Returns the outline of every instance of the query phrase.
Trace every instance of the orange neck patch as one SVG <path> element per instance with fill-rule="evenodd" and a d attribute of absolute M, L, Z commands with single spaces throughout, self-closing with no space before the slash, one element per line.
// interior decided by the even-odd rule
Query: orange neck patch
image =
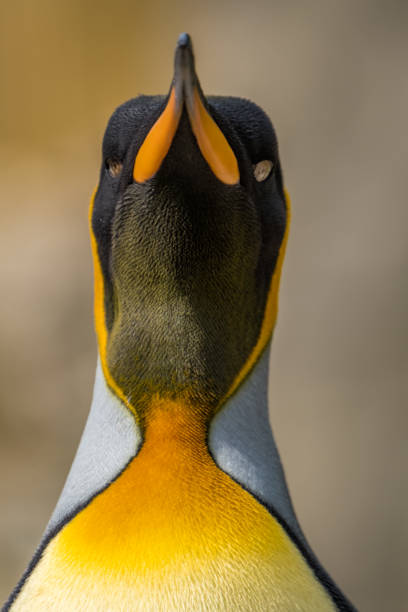
<path fill-rule="evenodd" d="M 269 610 L 273 612 L 292 612 L 301 601 L 304 612 L 327 612 L 334 609 L 331 600 L 294 544 L 273 516 L 248 493 L 217 467 L 208 452 L 204 419 L 198 419 L 189 406 L 156 399 L 150 410 L 143 444 L 138 454 L 117 479 L 98 495 L 59 532 L 47 547 L 13 607 L 13 611 L 46 610 L 138 610 Z"/>

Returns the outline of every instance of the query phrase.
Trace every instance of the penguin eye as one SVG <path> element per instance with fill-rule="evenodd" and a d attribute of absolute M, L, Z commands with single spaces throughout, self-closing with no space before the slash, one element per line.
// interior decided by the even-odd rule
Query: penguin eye
<path fill-rule="evenodd" d="M 119 176 L 122 170 L 123 166 L 123 164 L 119 161 L 115 159 L 108 159 L 106 163 L 106 166 L 108 170 L 111 177 L 115 178 Z"/>
<path fill-rule="evenodd" d="M 273 162 L 270 160 L 263 160 L 253 165 L 253 170 L 255 178 L 257 182 L 261 182 L 265 180 L 271 173 L 274 166 Z"/>

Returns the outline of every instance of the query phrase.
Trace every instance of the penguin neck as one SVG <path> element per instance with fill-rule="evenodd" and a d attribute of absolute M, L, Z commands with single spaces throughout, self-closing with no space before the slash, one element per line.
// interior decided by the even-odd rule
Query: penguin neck
<path fill-rule="evenodd" d="M 269 341 L 251 371 L 217 414 L 211 423 L 208 436 L 208 445 L 211 453 L 218 466 L 287 524 L 301 541 L 305 542 L 303 534 L 295 516 L 278 450 L 271 426 L 270 413 L 273 419 L 273 407 L 270 411 L 268 392 L 269 382 L 269 364 L 271 341 Z"/>
<path fill-rule="evenodd" d="M 269 343 L 258 361 L 235 392 L 229 397 L 210 421 L 204 415 L 192 410 L 188 404 L 157 397 L 152 399 L 148 418 L 142 430 L 133 414 L 120 398 L 109 388 L 98 358 L 93 399 L 89 415 L 77 453 L 58 503 L 47 528 L 47 533 L 57 528 L 115 480 L 143 449 L 144 457 L 154 457 L 155 468 L 170 470 L 180 469 L 177 457 L 183 455 L 184 465 L 204 450 L 219 469 L 274 512 L 303 540 L 303 536 L 294 514 L 279 456 L 269 421 L 268 392 L 269 362 Z M 148 468 L 150 462 L 143 462 Z"/>
<path fill-rule="evenodd" d="M 171 400 L 158 397 L 154 397 L 149 406 L 143 432 L 143 452 L 154 458 L 158 471 L 171 472 L 175 467 L 180 468 L 180 457 L 183 464 L 194 462 L 194 456 L 204 452 L 206 443 L 207 427 L 205 414 L 196 412 L 193 407 L 184 402 Z"/>

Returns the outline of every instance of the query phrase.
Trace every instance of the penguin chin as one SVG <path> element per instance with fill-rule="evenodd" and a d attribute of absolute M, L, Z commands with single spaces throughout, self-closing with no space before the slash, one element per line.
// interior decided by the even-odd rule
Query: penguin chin
<path fill-rule="evenodd" d="M 112 375 L 133 403 L 156 392 L 170 396 L 188 393 L 201 402 L 203 396 L 216 405 L 224 396 L 256 343 L 262 321 L 266 297 L 265 288 L 257 282 L 256 272 L 261 252 L 261 229 L 254 205 L 247 197 L 243 188 L 221 190 L 216 200 L 209 193 L 193 194 L 175 184 L 164 184 L 158 177 L 145 185 L 130 184 L 116 209 L 112 228 L 111 261 L 111 277 L 113 297 L 112 325 L 108 335 L 107 358 Z"/>
<path fill-rule="evenodd" d="M 216 195 L 205 191 L 198 193 L 193 184 L 188 189 L 178 181 L 172 183 L 156 178 L 145 184 L 133 184 L 128 187 L 116 208 L 112 226 L 111 267 L 113 279 L 121 277 L 120 284 L 139 285 L 145 284 L 167 286 L 183 291 L 183 283 L 187 283 L 193 292 L 195 284 L 209 280 L 221 287 L 225 282 L 230 288 L 235 284 L 240 291 L 248 290 L 254 277 L 260 255 L 262 243 L 261 227 L 255 207 L 243 188 L 235 188 L 232 194 L 223 185 Z"/>

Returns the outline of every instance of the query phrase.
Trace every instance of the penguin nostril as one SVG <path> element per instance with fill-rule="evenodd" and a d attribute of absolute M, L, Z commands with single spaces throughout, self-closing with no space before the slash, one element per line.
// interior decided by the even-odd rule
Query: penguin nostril
<path fill-rule="evenodd" d="M 120 174 L 122 170 L 123 166 L 123 164 L 117 160 L 113 159 L 108 159 L 106 163 L 106 166 L 108 170 L 110 175 L 114 178 L 118 177 Z"/>

